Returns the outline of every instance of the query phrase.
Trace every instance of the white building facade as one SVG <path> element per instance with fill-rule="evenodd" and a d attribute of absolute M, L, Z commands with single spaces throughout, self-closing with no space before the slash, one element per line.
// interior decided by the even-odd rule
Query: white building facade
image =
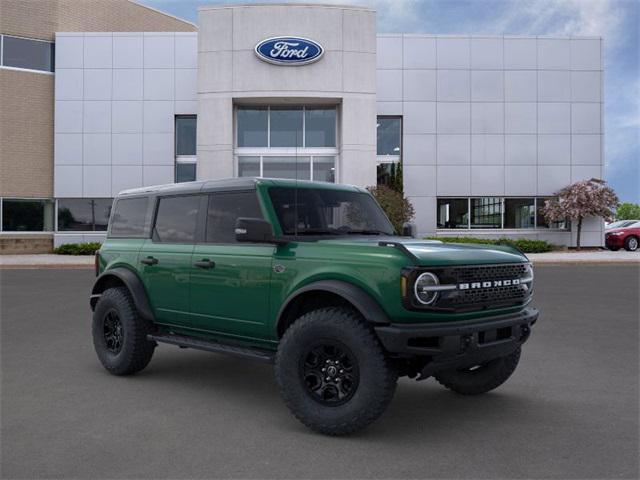
<path fill-rule="evenodd" d="M 569 224 L 549 224 L 539 210 L 544 200 L 576 180 L 603 177 L 602 41 L 598 38 L 493 37 L 410 35 L 375 35 L 375 10 L 359 7 L 308 5 L 225 5 L 199 9 L 198 33 L 59 33 L 56 38 L 54 194 L 56 198 L 55 244 L 100 239 L 112 198 L 122 189 L 176 181 L 244 176 L 284 177 L 365 185 L 391 182 L 402 164 L 404 193 L 415 207 L 419 235 L 539 238 L 563 245 L 576 244 Z M 276 64 L 256 54 L 256 45 L 273 38 L 307 40 L 323 49 L 316 62 L 297 65 Z M 583 224 L 583 245 L 602 245 L 603 222 L 594 219 Z"/>

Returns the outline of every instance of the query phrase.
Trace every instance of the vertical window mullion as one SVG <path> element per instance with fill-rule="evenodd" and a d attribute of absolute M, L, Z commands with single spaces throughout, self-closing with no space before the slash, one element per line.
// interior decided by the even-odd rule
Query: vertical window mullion
<path fill-rule="evenodd" d="M 303 115 L 302 120 L 302 148 L 306 148 L 306 108 L 307 107 L 303 106 L 302 111 Z"/>
<path fill-rule="evenodd" d="M 538 229 L 537 228 L 538 206 L 538 199 L 536 196 L 534 199 L 534 230 Z"/>
<path fill-rule="evenodd" d="M 0 197 L 0 232 L 3 231 L 3 199 L 4 198 Z"/>
<path fill-rule="evenodd" d="M 314 156 L 310 156 L 310 180 L 313 181 L 314 179 Z"/>
<path fill-rule="evenodd" d="M 4 39 L 4 35 L 0 35 L 0 66 L 3 65 L 3 61 Z"/>
<path fill-rule="evenodd" d="M 261 178 L 264 177 L 263 157 L 263 155 L 260 155 L 260 176 Z"/>
<path fill-rule="evenodd" d="M 472 216 L 471 207 L 471 198 L 469 197 L 467 198 L 468 204 L 468 220 L 467 229 L 470 230 L 471 228 L 471 214 Z"/>
<path fill-rule="evenodd" d="M 501 198 L 501 229 L 504 229 L 504 217 L 505 209 L 504 198 L 505 197 Z"/>
<path fill-rule="evenodd" d="M 271 123 L 271 111 L 270 106 L 267 106 L 267 148 L 271 147 L 270 137 Z"/>

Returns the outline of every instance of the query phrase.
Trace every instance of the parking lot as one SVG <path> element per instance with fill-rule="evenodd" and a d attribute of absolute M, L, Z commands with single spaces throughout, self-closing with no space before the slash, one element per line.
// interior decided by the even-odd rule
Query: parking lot
<path fill-rule="evenodd" d="M 1 455 L 2 478 L 638 478 L 639 266 L 583 266 L 540 266 L 537 270 L 535 302 L 542 314 L 525 349 L 517 372 L 502 388 L 480 397 L 459 397 L 430 380 L 418 382 L 402 378 L 390 408 L 380 420 L 359 435 L 343 438 L 328 438 L 313 433 L 297 422 L 281 402 L 270 366 L 209 353 L 160 346 L 147 370 L 133 377 L 112 377 L 99 365 L 91 343 L 88 295 L 93 279 L 92 270 L 0 270 L 1 346 Z"/>

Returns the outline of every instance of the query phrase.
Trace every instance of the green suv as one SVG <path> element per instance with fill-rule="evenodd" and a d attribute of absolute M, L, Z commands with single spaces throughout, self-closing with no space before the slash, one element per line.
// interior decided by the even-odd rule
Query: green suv
<path fill-rule="evenodd" d="M 442 385 L 464 396 L 483 393 L 500 386 L 513 373 L 539 312 L 530 306 L 534 271 L 525 255 L 511 247 L 452 245 L 398 236 L 381 208 L 365 189 L 342 185 L 286 180 L 241 178 L 161 186 L 125 191 L 115 199 L 106 240 L 96 255 L 96 279 L 91 296 L 93 342 L 100 361 L 114 375 L 130 375 L 145 368 L 159 343 L 234 355 L 275 364 L 275 376 L 285 402 L 300 422 L 323 434 L 340 435 L 360 430 L 380 416 L 391 401 L 399 375 L 421 380 L 432 376 Z"/>

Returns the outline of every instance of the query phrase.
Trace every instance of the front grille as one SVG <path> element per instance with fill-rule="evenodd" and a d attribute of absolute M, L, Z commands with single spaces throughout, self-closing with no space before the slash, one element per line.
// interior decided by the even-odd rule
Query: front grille
<path fill-rule="evenodd" d="M 527 272 L 527 264 L 508 264 L 506 265 L 472 266 L 464 267 L 455 267 L 451 268 L 450 275 L 456 279 L 458 283 L 467 282 L 496 280 L 507 279 L 520 278 L 525 276 Z"/>
<path fill-rule="evenodd" d="M 532 292 L 532 283 L 523 283 L 515 285 L 490 286 L 478 288 L 471 288 L 472 284 L 478 285 L 484 282 L 489 282 L 530 278 L 532 274 L 531 266 L 525 262 L 520 264 L 484 265 L 461 266 L 438 268 L 431 268 L 427 270 L 434 273 L 438 276 L 441 285 L 455 285 L 466 284 L 467 288 L 444 291 L 440 292 L 432 308 L 459 311 L 470 311 L 508 306 L 521 305 L 527 302 Z"/>

